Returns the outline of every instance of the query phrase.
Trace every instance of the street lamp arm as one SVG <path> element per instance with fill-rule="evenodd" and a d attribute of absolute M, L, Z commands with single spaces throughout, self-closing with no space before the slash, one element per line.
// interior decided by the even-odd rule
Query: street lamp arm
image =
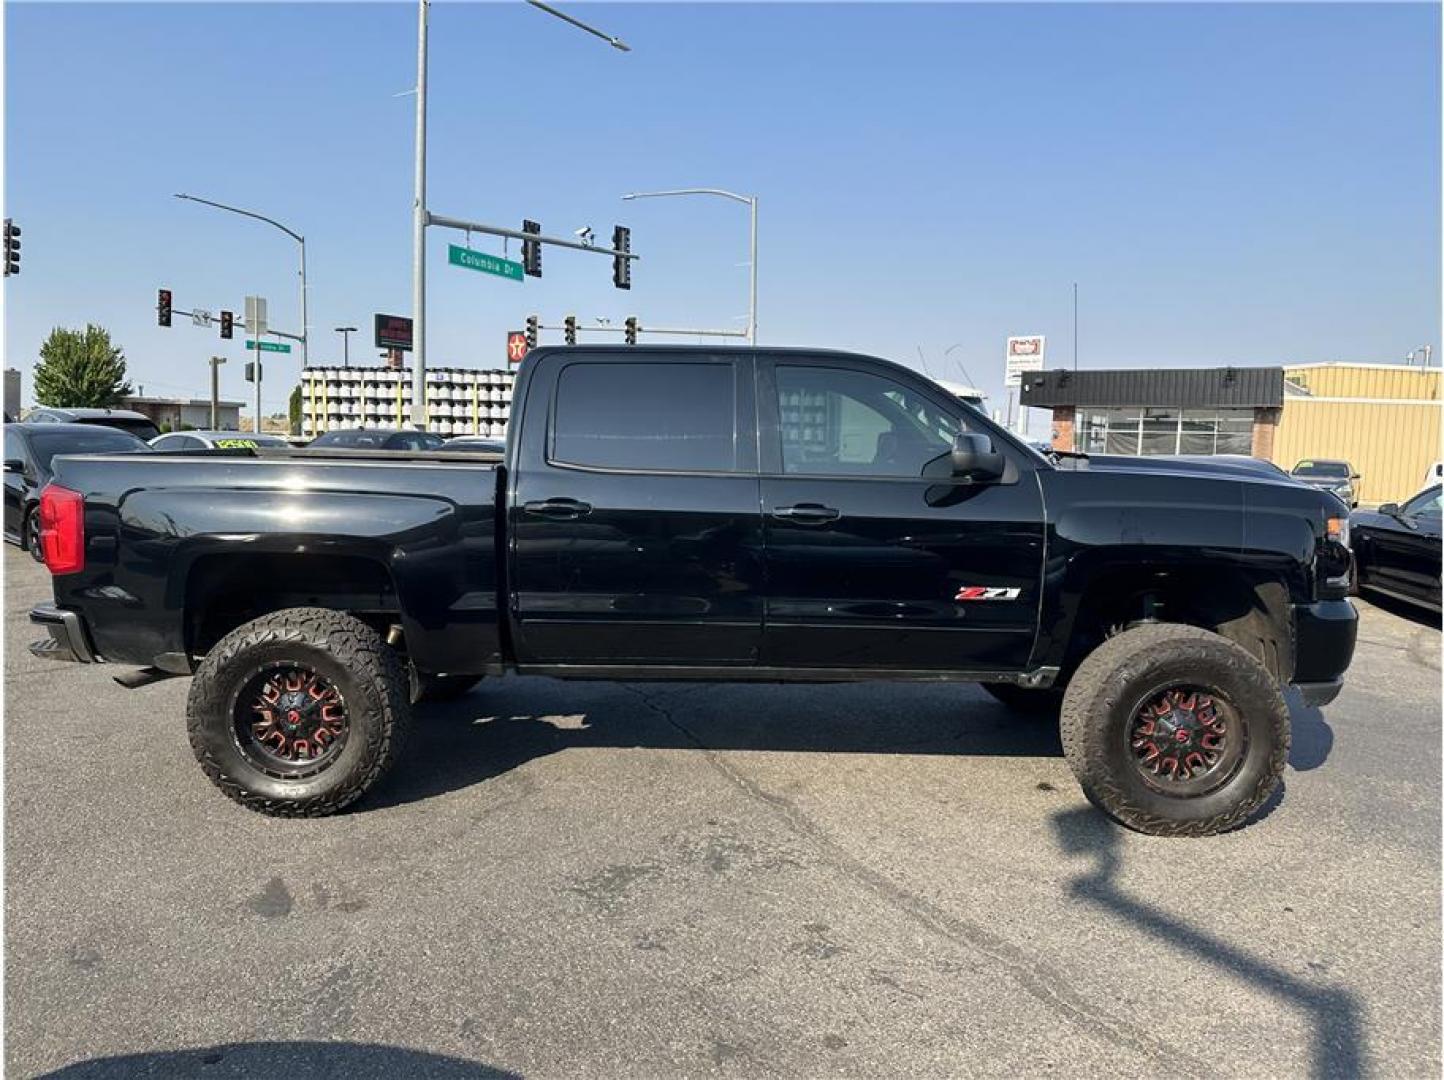
<path fill-rule="evenodd" d="M 193 201 L 253 218 L 268 223 L 284 232 L 299 243 L 304 243 L 304 237 L 277 221 L 264 215 L 251 211 L 231 206 L 207 199 L 183 193 L 178 193 L 174 196 L 179 199 Z"/>
<path fill-rule="evenodd" d="M 689 188 L 650 192 L 639 192 L 629 193 L 622 196 L 624 200 L 658 197 L 688 195 L 715 195 L 750 205 L 756 202 L 756 196 L 745 196 L 722 189 L 710 188 Z"/>
<path fill-rule="evenodd" d="M 631 51 L 630 47 L 620 39 L 596 28 L 545 3 L 540 0 L 525 0 L 532 6 L 601 39 L 620 51 L 627 52 Z"/>

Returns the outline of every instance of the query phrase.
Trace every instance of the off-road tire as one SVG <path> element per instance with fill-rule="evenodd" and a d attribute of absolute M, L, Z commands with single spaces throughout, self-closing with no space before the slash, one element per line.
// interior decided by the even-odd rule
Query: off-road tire
<path fill-rule="evenodd" d="M 1032 689 L 1009 683 L 989 683 L 980 684 L 982 688 L 998 701 L 1016 713 L 1030 717 L 1057 718 L 1062 705 L 1064 692 L 1062 688 Z"/>
<path fill-rule="evenodd" d="M 251 810 L 278 817 L 318 817 L 334 814 L 358 800 L 375 785 L 399 755 L 411 721 L 408 674 L 399 657 L 372 628 L 345 613 L 319 608 L 295 608 L 279 611 L 246 623 L 221 639 L 201 663 L 192 682 L 187 703 L 187 724 L 191 747 L 204 772 L 226 795 Z M 235 732 L 236 698 L 258 667 L 281 660 L 308 665 L 335 685 L 344 698 L 349 729 L 342 751 L 322 771 L 301 779 L 281 779 L 260 769 L 241 751 Z"/>
<path fill-rule="evenodd" d="M 39 510 L 37 506 L 30 510 L 25 517 L 22 535 L 22 545 L 35 561 L 44 564 L 44 554 L 40 539 L 40 531 Z"/>
<path fill-rule="evenodd" d="M 1225 832 L 1246 822 L 1269 798 L 1279 783 L 1290 749 L 1290 723 L 1286 704 L 1276 680 L 1257 659 L 1233 642 L 1207 630 L 1182 625 L 1154 624 L 1132 628 L 1105 641 L 1079 665 L 1066 690 L 1060 720 L 1060 734 L 1066 760 L 1089 800 L 1118 822 L 1137 831 L 1162 836 L 1204 836 Z M 1241 758 L 1225 781 L 1207 793 L 1188 797 L 1164 794 L 1147 783 L 1127 740 L 1135 714 L 1156 688 L 1175 684 L 1197 685 L 1232 707 L 1246 739 Z"/>
<path fill-rule="evenodd" d="M 417 673 L 413 667 L 410 672 L 410 699 L 413 704 L 446 702 L 456 700 L 470 692 L 481 680 L 483 676 L 465 675 L 426 675 Z"/>

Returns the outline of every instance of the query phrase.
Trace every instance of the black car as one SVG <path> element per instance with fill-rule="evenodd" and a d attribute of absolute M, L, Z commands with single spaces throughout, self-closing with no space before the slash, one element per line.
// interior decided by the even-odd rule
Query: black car
<path fill-rule="evenodd" d="M 150 418 L 139 412 L 123 409 L 36 407 L 26 415 L 24 422 L 28 424 L 79 424 L 111 427 L 134 434 L 144 440 L 149 440 L 161 434 L 158 428 Z"/>
<path fill-rule="evenodd" d="M 1293 478 L 1308 485 L 1333 493 L 1352 509 L 1358 507 L 1358 495 L 1356 483 L 1361 477 L 1347 461 L 1337 460 L 1306 459 L 1297 463 L 1290 474 Z"/>
<path fill-rule="evenodd" d="M 51 478 L 51 461 L 58 454 L 149 452 L 149 446 L 135 435 L 111 427 L 89 424 L 46 423 L 42 424 L 5 425 L 4 433 L 4 540 L 27 549 L 36 560 L 41 559 L 37 513 L 40 491 Z"/>
<path fill-rule="evenodd" d="M 376 450 L 433 450 L 442 446 L 445 441 L 441 436 L 417 430 L 377 429 L 345 429 L 325 432 L 307 444 L 313 448 Z"/>
<path fill-rule="evenodd" d="M 1357 511 L 1351 517 L 1351 531 L 1356 570 L 1355 579 L 1358 587 L 1441 611 L 1441 508 L 1444 504 L 1441 485 L 1436 484 L 1424 490 L 1403 504 L 1387 503 L 1375 511 Z"/>

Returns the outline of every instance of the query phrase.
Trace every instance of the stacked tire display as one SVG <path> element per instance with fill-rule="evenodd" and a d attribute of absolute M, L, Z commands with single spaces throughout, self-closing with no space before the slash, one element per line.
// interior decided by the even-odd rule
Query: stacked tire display
<path fill-rule="evenodd" d="M 392 428 L 409 426 L 412 401 L 411 372 L 384 367 L 318 367 L 304 369 L 301 374 L 302 434 L 312 437 L 331 430 L 358 428 Z M 510 413 L 514 371 L 441 368 L 426 372 L 427 430 L 444 436 L 461 435 L 504 436 Z"/>

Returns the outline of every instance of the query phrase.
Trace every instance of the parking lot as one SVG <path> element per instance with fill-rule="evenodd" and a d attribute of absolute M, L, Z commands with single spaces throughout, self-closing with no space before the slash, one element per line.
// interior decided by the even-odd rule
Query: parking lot
<path fill-rule="evenodd" d="M 357 811 L 326 821 L 274 821 L 237 808 L 209 785 L 192 758 L 184 733 L 185 680 L 123 691 L 106 668 L 58 665 L 31 658 L 26 610 L 49 593 L 44 569 L 5 547 L 6 1068 L 10 1076 L 293 1076 L 932 1075 L 1437 1076 L 1440 1070 L 1440 633 L 1430 620 L 1363 603 L 1359 649 L 1343 696 L 1322 712 L 1295 703 L 1293 751 L 1283 793 L 1253 825 L 1215 840 L 1145 838 L 1113 828 L 1081 798 L 1048 726 L 1014 717 L 974 687 L 591 684 L 520 678 L 483 685 L 458 703 L 423 709 L 401 769 Z"/>

